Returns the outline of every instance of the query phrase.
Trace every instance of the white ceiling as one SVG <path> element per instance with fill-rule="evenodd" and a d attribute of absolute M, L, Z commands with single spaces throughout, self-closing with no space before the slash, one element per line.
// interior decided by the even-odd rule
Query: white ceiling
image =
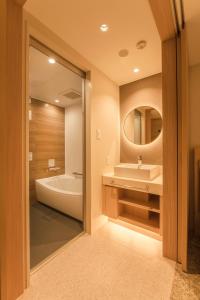
<path fill-rule="evenodd" d="M 188 33 L 189 53 L 190 65 L 194 65 L 200 63 L 200 0 L 184 0 L 184 7 L 186 22 Z"/>
<path fill-rule="evenodd" d="M 30 47 L 30 69 L 29 73 L 30 89 L 30 97 L 49 103 L 59 106 L 64 107 L 80 102 L 81 99 L 70 99 L 62 95 L 71 89 L 77 91 L 80 95 L 82 92 L 82 80 L 79 76 L 58 63 L 53 64 L 49 64 L 48 59 L 49 57 L 32 47 Z M 58 103 L 54 102 L 57 98 L 60 102 Z"/>
<path fill-rule="evenodd" d="M 91 0 L 28 0 L 25 6 L 26 10 L 37 18 L 94 65 L 103 72 L 111 79 L 120 85 L 161 72 L 161 44 L 159 35 L 147 0 L 101 0 L 99 1 Z M 140 40 L 147 40 L 147 47 L 142 50 L 136 49 L 136 43 Z M 124 58 L 119 57 L 118 51 L 125 48 L 129 50 L 129 56 Z M 111 29 L 107 32 L 101 32 L 98 27 L 104 23 L 108 24 Z M 141 70 L 137 75 L 131 71 L 135 66 Z"/>

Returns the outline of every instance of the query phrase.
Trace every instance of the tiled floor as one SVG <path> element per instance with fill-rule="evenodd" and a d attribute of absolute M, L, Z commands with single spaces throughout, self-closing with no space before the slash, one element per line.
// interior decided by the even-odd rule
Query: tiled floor
<path fill-rule="evenodd" d="M 82 236 L 71 244 L 60 254 L 37 272 L 32 275 L 30 287 L 20 299 L 23 300 L 89 300 L 122 300 L 132 300 L 136 299 L 145 300 L 169 300 L 170 296 L 175 269 L 175 263 L 162 257 L 161 252 L 161 242 L 155 240 L 120 226 L 109 222 L 92 236 L 86 235 Z"/>
<path fill-rule="evenodd" d="M 200 239 L 195 238 L 190 241 L 189 254 L 189 272 L 187 273 L 182 272 L 181 269 L 180 265 L 177 264 L 176 269 L 172 290 L 171 296 L 171 300 L 200 300 Z"/>
<path fill-rule="evenodd" d="M 31 267 L 35 266 L 68 242 L 69 241 L 78 235 L 83 231 L 83 226 L 81 222 L 65 215 L 38 202 L 35 202 L 30 209 L 30 244 L 31 256 L 30 254 L 31 262 Z"/>

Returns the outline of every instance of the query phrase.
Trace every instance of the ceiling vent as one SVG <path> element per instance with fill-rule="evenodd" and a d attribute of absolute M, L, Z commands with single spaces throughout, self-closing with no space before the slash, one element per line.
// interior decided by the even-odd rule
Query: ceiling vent
<path fill-rule="evenodd" d="M 81 97 L 81 93 L 75 90 L 71 89 L 68 90 L 64 92 L 63 92 L 62 96 L 63 96 L 70 99 L 77 99 Z"/>

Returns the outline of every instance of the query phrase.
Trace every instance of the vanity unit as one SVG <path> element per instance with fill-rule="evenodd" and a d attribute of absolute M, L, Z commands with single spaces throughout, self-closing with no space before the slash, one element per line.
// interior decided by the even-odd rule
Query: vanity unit
<path fill-rule="evenodd" d="M 103 174 L 103 213 L 113 221 L 140 231 L 158 239 L 161 239 L 162 233 L 162 170 L 161 166 L 130 164 L 121 164 L 114 167 L 114 172 L 111 174 Z"/>
<path fill-rule="evenodd" d="M 127 106 L 124 104 L 121 114 L 121 141 L 120 150 L 122 154 L 121 157 L 124 160 L 135 160 L 136 152 L 141 151 L 137 159 L 138 164 L 122 163 L 114 167 L 112 174 L 103 174 L 103 213 L 111 220 L 118 223 L 161 240 L 162 234 L 162 196 L 163 192 L 162 185 L 162 166 L 153 164 L 142 164 L 142 154 L 143 150 L 150 161 L 160 160 L 158 156 L 160 156 L 162 136 L 162 118 L 160 112 L 155 108 L 148 106 L 135 106 L 134 102 L 128 101 Z M 149 154 L 146 150 L 149 149 Z"/>

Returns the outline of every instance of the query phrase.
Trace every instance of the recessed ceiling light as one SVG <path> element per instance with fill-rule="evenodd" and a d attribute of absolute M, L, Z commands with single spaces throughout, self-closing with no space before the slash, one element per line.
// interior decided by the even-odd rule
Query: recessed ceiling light
<path fill-rule="evenodd" d="M 61 101 L 57 99 L 53 100 L 57 103 L 59 103 Z"/>
<path fill-rule="evenodd" d="M 138 68 L 134 68 L 133 71 L 135 73 L 137 73 L 141 70 Z"/>
<path fill-rule="evenodd" d="M 50 64 L 55 64 L 55 62 L 56 62 L 54 58 L 49 58 L 48 61 Z"/>
<path fill-rule="evenodd" d="M 103 32 L 107 32 L 109 28 L 110 27 L 106 24 L 103 24 L 100 26 L 100 30 Z"/>

